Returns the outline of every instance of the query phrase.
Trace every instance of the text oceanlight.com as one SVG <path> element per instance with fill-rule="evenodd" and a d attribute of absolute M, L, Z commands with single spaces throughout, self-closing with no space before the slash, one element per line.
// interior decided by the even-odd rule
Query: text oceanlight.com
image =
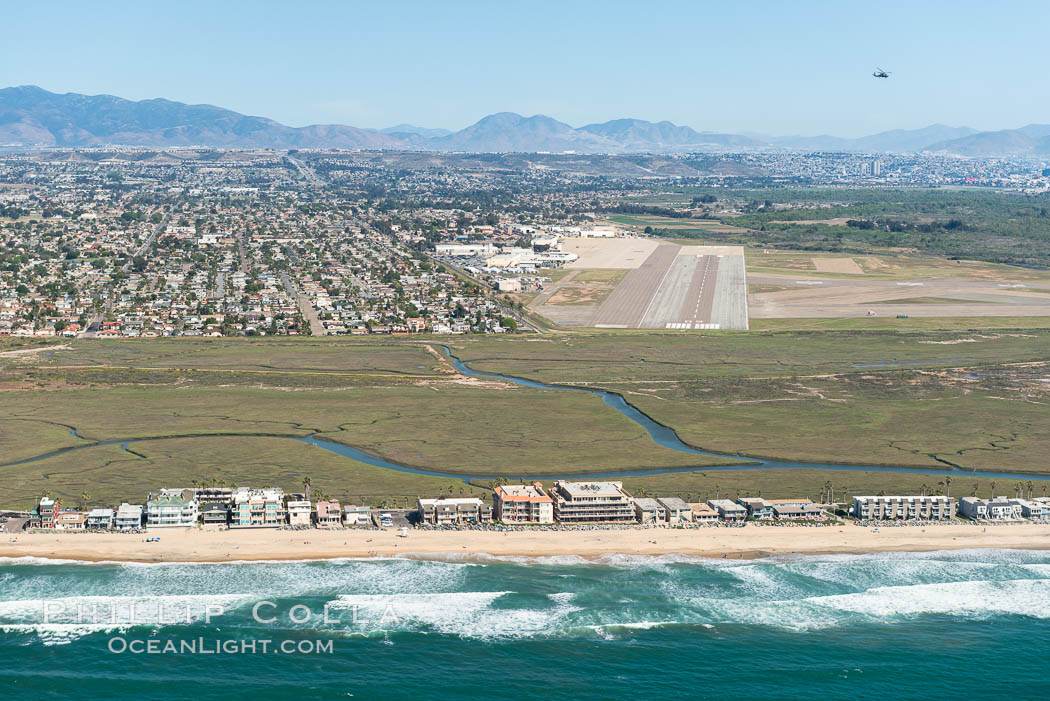
<path fill-rule="evenodd" d="M 249 654 L 333 654 L 333 640 L 284 640 L 276 641 L 268 639 L 236 640 L 219 640 L 202 638 L 173 640 L 174 639 L 127 639 L 118 635 L 109 639 L 107 647 L 112 654 L 172 654 L 195 655 L 221 654 L 226 655 Z"/>

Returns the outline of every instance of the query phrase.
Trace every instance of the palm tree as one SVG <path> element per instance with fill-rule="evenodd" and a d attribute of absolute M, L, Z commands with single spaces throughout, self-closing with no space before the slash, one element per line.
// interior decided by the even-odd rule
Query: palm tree
<path fill-rule="evenodd" d="M 90 498 L 89 494 L 85 491 L 80 493 L 80 506 L 82 510 L 86 508 L 87 503 Z"/>
<path fill-rule="evenodd" d="M 1029 480 L 1027 482 L 1027 498 L 1031 500 L 1034 487 L 1033 481 Z"/>
<path fill-rule="evenodd" d="M 995 498 L 996 482 L 992 481 L 990 486 L 991 488 L 991 496 L 993 499 Z"/>
<path fill-rule="evenodd" d="M 976 497 L 978 491 L 979 485 L 975 482 L 973 485 L 973 487 L 971 492 L 971 496 Z"/>
<path fill-rule="evenodd" d="M 309 501 L 311 500 L 311 494 L 312 480 L 310 476 L 304 476 L 302 483 L 304 490 L 306 500 Z"/>
<path fill-rule="evenodd" d="M 944 481 L 946 488 L 946 496 L 950 499 L 950 487 L 952 480 L 951 476 L 946 476 Z"/>

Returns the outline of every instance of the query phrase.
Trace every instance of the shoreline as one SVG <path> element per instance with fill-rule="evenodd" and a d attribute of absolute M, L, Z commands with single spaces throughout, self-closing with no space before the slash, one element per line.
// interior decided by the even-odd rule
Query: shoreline
<path fill-rule="evenodd" d="M 1050 525 L 1025 523 L 983 527 L 963 524 L 874 528 L 851 525 L 805 528 L 750 526 L 735 528 L 607 530 L 593 531 L 410 531 L 404 539 L 392 531 L 278 531 L 269 529 L 224 531 L 158 530 L 146 534 L 6 534 L 0 541 L 0 558 L 28 557 L 89 563 L 191 563 L 316 561 L 349 558 L 404 557 L 418 559 L 482 559 L 486 557 L 542 558 L 568 555 L 593 560 L 607 556 L 681 556 L 718 559 L 752 559 L 789 555 L 863 554 L 883 552 L 922 552 L 977 549 L 1050 550 Z M 145 543 L 147 537 L 160 537 L 160 542 Z"/>

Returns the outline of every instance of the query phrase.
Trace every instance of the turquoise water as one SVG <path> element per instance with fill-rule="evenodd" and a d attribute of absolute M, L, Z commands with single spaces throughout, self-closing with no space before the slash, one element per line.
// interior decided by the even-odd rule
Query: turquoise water
<path fill-rule="evenodd" d="M 1050 648 L 1050 553 L 976 550 L 948 553 L 811 556 L 748 561 L 612 556 L 591 563 L 575 558 L 436 560 L 387 559 L 284 563 L 167 564 L 82 564 L 26 559 L 0 561 L 0 689 L 10 698 L 109 697 L 224 699 L 355 698 L 550 698 L 597 699 L 674 694 L 697 698 L 915 698 L 980 692 L 1027 699 L 1045 694 L 1046 662 Z M 153 640 L 157 648 L 202 640 L 205 646 L 267 640 L 333 648 L 288 654 L 255 652 L 135 654 L 120 647 Z M 260 618 L 278 617 L 274 623 L 254 621 L 252 608 L 261 601 Z"/>

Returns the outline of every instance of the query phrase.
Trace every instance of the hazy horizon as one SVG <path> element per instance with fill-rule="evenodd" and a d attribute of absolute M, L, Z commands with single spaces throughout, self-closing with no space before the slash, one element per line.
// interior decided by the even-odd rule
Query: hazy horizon
<path fill-rule="evenodd" d="M 840 6 L 834 3 L 752 4 L 746 8 L 657 1 L 643 14 L 627 3 L 532 4 L 526 9 L 467 2 L 442 7 L 410 1 L 392 8 L 316 2 L 288 6 L 272 2 L 224 6 L 193 1 L 172 8 L 115 2 L 100 8 L 65 2 L 8 8 L 9 26 L 20 28 L 0 46 L 0 86 L 37 85 L 50 91 L 114 95 L 133 100 L 159 97 L 194 104 L 210 104 L 294 126 L 334 123 L 377 129 L 403 124 L 458 130 L 495 111 L 545 115 L 574 126 L 623 118 L 669 121 L 703 131 L 788 135 L 857 137 L 894 129 L 915 129 L 938 123 L 991 131 L 1050 121 L 1050 80 L 1040 62 L 1031 60 L 1050 17 L 1047 4 L 1019 1 L 1006 9 L 973 2 Z M 876 66 L 892 72 L 888 81 L 871 77 Z"/>

